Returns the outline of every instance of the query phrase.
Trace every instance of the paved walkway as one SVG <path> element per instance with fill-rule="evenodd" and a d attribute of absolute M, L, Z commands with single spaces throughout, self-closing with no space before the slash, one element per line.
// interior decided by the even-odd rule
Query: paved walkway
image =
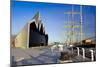
<path fill-rule="evenodd" d="M 12 63 L 15 65 L 29 65 L 44 64 L 51 64 L 54 63 L 52 64 L 60 63 L 58 62 L 60 55 L 60 53 L 56 48 L 52 54 L 51 50 L 47 47 L 43 48 L 45 47 L 40 47 L 42 48 L 34 48 L 23 50 L 25 49 L 16 48 L 12 48 L 11 52 L 12 56 Z M 87 58 L 83 59 L 85 58 L 82 58 L 81 54 L 80 56 L 77 56 L 72 59 L 73 62 L 88 61 L 89 61 L 91 60 Z M 66 51 L 71 52 L 70 50 L 66 49 Z"/>
<path fill-rule="evenodd" d="M 36 48 L 38 49 L 34 48 L 28 49 L 25 50 L 17 48 L 15 48 L 11 50 L 12 55 L 12 59 L 13 61 L 12 62 L 17 65 L 24 65 L 37 64 L 46 64 L 50 63 L 48 64 L 53 63 L 57 63 L 57 59 L 58 59 L 60 54 L 58 54 L 60 53 L 56 51 L 56 53 L 55 51 L 53 55 L 51 51 L 49 50 L 51 49 L 46 48 L 44 49 L 40 49 Z"/>

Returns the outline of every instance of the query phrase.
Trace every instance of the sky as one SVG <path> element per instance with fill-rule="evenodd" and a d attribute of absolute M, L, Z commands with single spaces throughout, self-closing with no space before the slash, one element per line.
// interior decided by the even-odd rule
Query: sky
<path fill-rule="evenodd" d="M 66 12 L 68 12 L 72 10 L 72 4 L 63 4 L 51 3 L 47 3 L 31 2 L 16 1 L 12 1 L 11 10 L 11 16 L 12 20 L 11 18 L 12 24 L 12 34 L 15 35 L 19 32 L 20 32 L 22 28 L 23 28 L 25 24 L 29 22 L 34 16 L 37 12 L 40 12 L 42 22 L 45 28 L 45 30 L 49 37 L 49 43 L 56 42 L 65 42 L 65 41 L 67 37 L 66 33 L 65 35 L 65 30 L 67 33 L 68 29 L 64 28 L 65 25 L 68 25 L 68 21 L 69 21 L 73 22 L 72 21 L 71 15 L 63 14 Z M 96 26 L 96 7 L 94 6 L 89 6 L 83 5 L 82 7 L 83 23 L 83 39 L 90 37 L 91 37 L 95 36 Z M 79 24 L 80 24 L 80 15 L 74 15 L 74 21 L 76 25 Z M 73 5 L 73 9 L 74 8 L 73 10 L 76 12 L 79 12 L 80 10 L 80 5 Z M 78 32 L 79 32 L 79 29 L 74 29 Z M 69 16 L 69 20 L 68 18 Z M 76 35 L 75 37 L 77 37 Z"/>

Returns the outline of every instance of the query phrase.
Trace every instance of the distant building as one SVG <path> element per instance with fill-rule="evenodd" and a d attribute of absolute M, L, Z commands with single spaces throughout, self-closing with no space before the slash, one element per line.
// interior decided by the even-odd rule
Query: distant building
<path fill-rule="evenodd" d="M 96 37 L 92 37 L 88 38 L 82 41 L 84 43 L 82 44 L 87 44 L 88 45 L 92 44 L 96 45 Z"/>
<path fill-rule="evenodd" d="M 29 48 L 39 46 L 47 46 L 48 44 L 48 34 L 45 33 L 45 29 L 40 19 L 40 16 L 39 11 L 32 19 L 31 21 L 27 23 L 24 27 L 16 36 L 14 40 L 14 46 L 16 47 L 25 48 Z"/>

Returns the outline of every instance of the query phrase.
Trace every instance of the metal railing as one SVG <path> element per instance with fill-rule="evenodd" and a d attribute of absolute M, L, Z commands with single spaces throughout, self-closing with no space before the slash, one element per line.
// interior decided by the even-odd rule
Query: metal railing
<path fill-rule="evenodd" d="M 73 48 L 72 46 L 70 49 L 72 52 L 72 53 L 76 53 L 78 57 L 79 56 L 82 55 L 82 58 L 86 59 L 84 58 L 88 58 L 92 61 L 95 61 L 96 59 L 96 53 L 95 49 L 89 48 L 76 47 Z"/>

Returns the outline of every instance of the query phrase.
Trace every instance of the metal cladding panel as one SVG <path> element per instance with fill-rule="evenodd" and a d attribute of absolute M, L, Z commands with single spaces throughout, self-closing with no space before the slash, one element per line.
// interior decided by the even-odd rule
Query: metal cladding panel
<path fill-rule="evenodd" d="M 36 26 L 35 22 L 34 22 L 30 24 L 30 28 L 29 39 L 29 47 L 33 47 L 37 46 L 44 45 L 46 44 L 46 40 L 45 35 L 41 30 L 39 32 L 39 30 Z M 42 27 L 41 29 L 43 29 Z"/>
<path fill-rule="evenodd" d="M 19 33 L 16 37 L 15 40 L 15 47 L 23 48 L 27 48 L 27 43 L 28 39 L 27 41 L 28 33 L 28 25 L 27 23 L 24 27 Z"/>
<path fill-rule="evenodd" d="M 45 43 L 44 44 L 46 43 L 45 36 L 46 35 L 42 35 L 39 33 L 34 31 L 33 33 L 31 30 L 30 37 L 30 43 L 39 43 L 37 44 L 41 43 Z"/>

